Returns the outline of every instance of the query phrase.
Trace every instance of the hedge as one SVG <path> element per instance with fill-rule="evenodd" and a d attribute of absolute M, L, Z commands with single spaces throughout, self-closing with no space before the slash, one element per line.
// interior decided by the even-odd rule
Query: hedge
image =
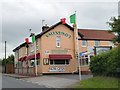
<path fill-rule="evenodd" d="M 113 48 L 113 49 L 107 52 L 105 52 L 91 58 L 90 66 L 91 72 L 94 74 L 92 75 L 97 75 L 112 76 L 116 76 L 120 75 L 120 44 L 117 48 Z"/>

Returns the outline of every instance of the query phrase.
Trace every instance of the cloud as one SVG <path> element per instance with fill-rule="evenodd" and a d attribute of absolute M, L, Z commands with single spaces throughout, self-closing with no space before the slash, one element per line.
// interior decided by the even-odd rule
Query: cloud
<path fill-rule="evenodd" d="M 25 37 L 28 37 L 29 35 L 29 29 L 31 28 L 33 33 L 34 32 L 37 33 L 37 34 L 41 32 L 42 22 L 43 18 L 45 21 L 44 25 L 46 23 L 51 26 L 52 25 L 56 23 L 62 18 L 64 17 L 67 18 L 67 22 L 69 23 L 69 16 L 75 12 L 73 11 L 77 11 L 77 16 L 78 28 L 86 28 L 105 29 L 109 29 L 108 25 L 106 23 L 112 15 L 113 16 L 117 16 L 118 12 L 117 2 L 80 2 L 76 0 L 77 1 L 69 1 L 69 2 L 65 0 L 66 1 L 56 1 L 52 0 L 50 3 L 50 1 L 38 0 L 15 0 L 7 1 L 9 0 L 6 0 L 2 1 L 2 23 L 2 43 L 0 44 L 4 44 L 5 39 L 7 42 L 7 47 L 8 45 L 7 52 L 10 54 L 15 47 L 24 42 Z M 1 57 L 5 57 L 1 55 L 1 54 L 5 51 L 3 50 L 2 50 L 3 52 L 0 52 Z"/>

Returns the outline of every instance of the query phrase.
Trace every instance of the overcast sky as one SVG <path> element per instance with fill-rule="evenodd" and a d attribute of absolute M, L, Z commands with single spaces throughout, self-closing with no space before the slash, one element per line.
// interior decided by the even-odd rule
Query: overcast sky
<path fill-rule="evenodd" d="M 7 55 L 9 55 L 13 53 L 12 51 L 15 47 L 19 45 L 25 41 L 25 37 L 28 37 L 29 35 L 29 30 L 31 27 L 33 33 L 34 32 L 37 34 L 41 32 L 42 19 L 43 20 L 45 20 L 44 24 L 48 24 L 49 26 L 53 25 L 58 22 L 59 22 L 61 18 L 65 18 L 67 19 L 67 23 L 70 24 L 69 21 L 69 16 L 75 12 L 76 10 L 77 12 L 77 24 L 78 28 L 97 29 L 109 29 L 108 25 L 105 23 L 111 18 L 109 17 L 118 16 L 118 0 L 99 0 L 96 2 L 92 0 L 84 0 L 84 2 L 79 0 L 68 0 L 59 0 L 60 1 L 53 0 L 49 0 L 49 2 L 46 0 L 2 0 L 1 3 L 0 11 L 2 11 L 2 15 L 0 17 L 0 25 L 1 29 L 0 32 L 2 40 L 0 50 L 0 58 L 4 57 L 4 42 L 6 39 L 7 43 Z"/>

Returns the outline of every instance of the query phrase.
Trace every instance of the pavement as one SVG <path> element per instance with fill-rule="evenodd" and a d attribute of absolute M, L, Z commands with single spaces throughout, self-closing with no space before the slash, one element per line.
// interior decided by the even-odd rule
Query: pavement
<path fill-rule="evenodd" d="M 47 87 L 45 87 L 44 85 L 39 85 L 35 83 L 29 82 L 21 79 L 17 79 L 17 78 L 8 77 L 8 76 L 2 75 L 2 88 L 3 88 L 3 90 L 5 89 L 5 90 L 8 90 L 8 89 L 13 88 L 11 90 L 13 89 L 14 90 L 14 89 L 16 90 L 16 89 L 18 89 L 18 88 L 22 88 L 23 90 L 26 90 L 26 88 L 28 88 L 27 90 L 29 90 L 29 88 L 47 88 Z M 9 88 L 7 89 L 7 88 Z M 24 88 L 24 89 L 23 88 Z"/>
<path fill-rule="evenodd" d="M 4 74 L 2 75 L 7 76 L 20 79 L 21 78 L 29 78 L 33 76 L 26 76 L 14 74 Z"/>
<path fill-rule="evenodd" d="M 36 77 L 23 76 L 19 75 L 9 74 L 3 74 L 6 76 L 14 77 L 19 79 L 20 80 L 27 82 L 28 82 L 42 86 L 46 87 L 47 88 L 67 88 L 73 85 L 78 82 L 79 82 L 79 78 L 78 74 L 63 74 L 59 75 L 61 74 L 55 75 L 44 75 Z M 85 79 L 93 77 L 92 75 L 82 75 L 82 80 Z"/>

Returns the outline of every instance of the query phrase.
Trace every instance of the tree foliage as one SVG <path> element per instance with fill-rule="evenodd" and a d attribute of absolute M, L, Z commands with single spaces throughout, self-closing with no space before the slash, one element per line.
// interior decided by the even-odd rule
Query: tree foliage
<path fill-rule="evenodd" d="M 6 60 L 6 64 L 14 64 L 14 55 L 12 55 L 8 56 L 8 58 Z M 2 63 L 2 65 L 5 65 L 5 58 L 3 58 Z"/>
<path fill-rule="evenodd" d="M 112 16 L 109 22 L 107 22 L 109 25 L 111 29 L 110 32 L 112 32 L 116 33 L 116 38 L 115 36 L 114 41 L 120 43 L 120 16 L 117 17 L 119 18 L 113 17 Z"/>
<path fill-rule="evenodd" d="M 112 76 L 110 75 L 115 76 L 118 71 L 119 68 L 120 70 L 120 47 L 119 45 L 118 47 L 111 50 L 107 52 L 102 53 L 92 58 L 90 64 L 90 68 L 93 74 L 96 75 L 101 75 L 110 76 Z M 119 69 L 119 73 L 120 71 Z"/>

